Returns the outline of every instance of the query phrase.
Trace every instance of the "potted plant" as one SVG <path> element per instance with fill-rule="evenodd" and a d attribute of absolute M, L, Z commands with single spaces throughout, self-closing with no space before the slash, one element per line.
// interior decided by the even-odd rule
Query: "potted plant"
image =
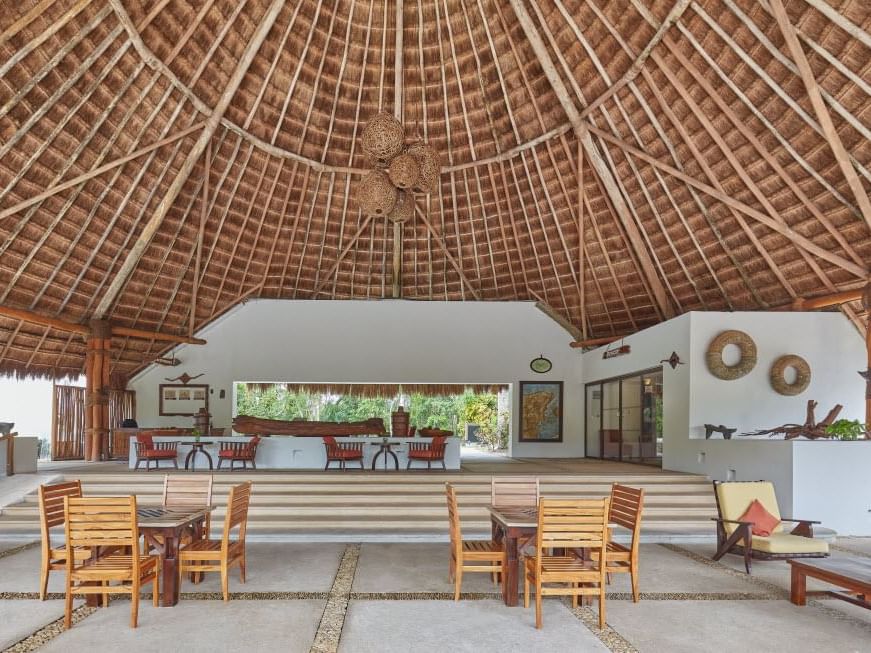
<path fill-rule="evenodd" d="M 840 419 L 826 427 L 826 432 L 831 438 L 841 440 L 853 441 L 866 436 L 867 432 L 866 425 L 857 420 Z"/>
<path fill-rule="evenodd" d="M 192 429 L 191 434 L 192 434 L 194 438 L 194 442 L 198 443 L 200 442 L 201 434 L 200 429 L 196 427 Z"/>

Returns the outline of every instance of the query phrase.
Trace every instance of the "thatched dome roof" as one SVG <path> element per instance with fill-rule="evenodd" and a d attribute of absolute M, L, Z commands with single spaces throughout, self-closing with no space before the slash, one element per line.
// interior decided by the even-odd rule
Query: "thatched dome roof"
<path fill-rule="evenodd" d="M 689 310 L 765 309 L 800 298 L 864 285 L 871 253 L 871 13 L 865 0 L 399 0 L 357 0 L 27 0 L 5 3 L 0 20 L 0 305 L 81 324 L 99 315 L 127 327 L 187 335 L 248 297 L 335 299 L 389 297 L 395 231 L 388 219 L 362 216 L 354 192 L 361 173 L 370 168 L 360 149 L 361 128 L 379 109 L 394 113 L 396 90 L 401 89 L 402 123 L 439 150 L 444 168 L 437 192 L 417 198 L 418 212 L 402 226 L 401 295 L 413 299 L 540 300 L 591 337 L 626 333 Z M 85 351 L 81 335 L 15 318 L 0 318 L 0 370 L 55 376 L 80 372 Z M 166 342 L 120 338 L 115 344 L 113 371 L 128 372 L 155 358 Z M 858 301 L 842 309 L 858 324 L 864 313 Z"/>

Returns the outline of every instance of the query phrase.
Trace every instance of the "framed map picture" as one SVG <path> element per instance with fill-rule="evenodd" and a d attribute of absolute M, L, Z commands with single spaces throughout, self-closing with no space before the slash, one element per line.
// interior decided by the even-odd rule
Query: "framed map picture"
<path fill-rule="evenodd" d="M 520 395 L 519 407 L 520 411 L 520 431 L 519 442 L 563 442 L 563 382 L 539 382 L 521 381 L 519 385 Z"/>

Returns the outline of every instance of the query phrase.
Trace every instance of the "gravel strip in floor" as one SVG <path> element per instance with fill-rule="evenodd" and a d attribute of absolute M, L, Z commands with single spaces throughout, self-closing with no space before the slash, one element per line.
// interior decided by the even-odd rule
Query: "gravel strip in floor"
<path fill-rule="evenodd" d="M 360 544 L 351 544 L 346 547 L 328 597 L 324 612 L 320 621 L 310 653 L 337 653 L 342 631 L 361 550 Z"/>
<path fill-rule="evenodd" d="M 51 640 L 59 636 L 65 630 L 63 616 L 47 625 L 13 645 L 5 649 L 2 653 L 29 653 L 37 650 Z M 72 616 L 72 620 L 73 626 L 98 610 L 94 607 L 81 606 L 73 611 Z"/>

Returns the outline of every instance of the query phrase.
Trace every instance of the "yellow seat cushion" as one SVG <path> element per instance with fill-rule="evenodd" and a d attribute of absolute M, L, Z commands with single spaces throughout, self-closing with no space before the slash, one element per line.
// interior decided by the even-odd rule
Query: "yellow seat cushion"
<path fill-rule="evenodd" d="M 824 554 L 829 552 L 828 544 L 824 541 L 806 537 L 780 532 L 767 537 L 752 536 L 752 548 L 761 552 L 776 554 L 794 554 L 817 553 Z"/>
<path fill-rule="evenodd" d="M 722 519 L 739 520 L 746 511 L 754 499 L 758 500 L 770 514 L 776 518 L 781 519 L 773 484 L 767 481 L 759 481 L 755 482 L 728 482 L 717 484 L 716 488 Z M 725 522 L 724 527 L 728 536 L 737 528 L 737 524 Z M 778 524 L 772 531 L 772 535 L 782 532 L 782 525 Z M 755 545 L 756 538 L 754 538 L 754 549 Z"/>

